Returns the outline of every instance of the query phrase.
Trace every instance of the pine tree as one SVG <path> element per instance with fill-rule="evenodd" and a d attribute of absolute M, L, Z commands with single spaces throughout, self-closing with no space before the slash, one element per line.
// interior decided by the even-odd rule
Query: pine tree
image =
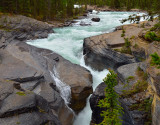
<path fill-rule="evenodd" d="M 104 111 L 102 111 L 101 115 L 104 119 L 103 120 L 99 125 L 119 125 L 123 124 L 121 122 L 120 115 L 121 117 L 123 110 L 122 112 L 123 108 L 120 106 L 120 102 L 118 100 L 119 97 L 117 93 L 116 93 L 114 88 L 117 84 L 117 74 L 113 73 L 115 72 L 111 70 L 109 74 L 107 76 L 103 81 L 104 81 L 107 87 L 105 89 L 105 98 L 99 101 L 98 106 L 101 108 L 107 109 Z"/>

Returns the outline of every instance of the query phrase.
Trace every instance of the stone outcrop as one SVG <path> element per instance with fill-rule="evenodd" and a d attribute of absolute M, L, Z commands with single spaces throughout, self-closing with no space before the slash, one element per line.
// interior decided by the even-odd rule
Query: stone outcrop
<path fill-rule="evenodd" d="M 13 16 L 9 16 L 3 15 L 5 16 L 1 16 L 0 20 L 0 24 L 1 28 L 7 31 L 13 32 L 11 33 L 14 35 L 15 39 L 22 41 L 28 39 L 32 39 L 45 38 L 47 37 L 49 33 L 53 33 L 53 25 L 48 24 L 40 21 L 38 21 L 34 19 L 19 15 L 15 15 L 13 19 Z"/>
<path fill-rule="evenodd" d="M 90 65 L 95 69 L 102 70 L 108 68 L 112 68 L 117 72 L 118 76 L 119 84 L 115 88 L 116 92 L 120 95 L 121 98 L 119 100 L 121 103 L 125 113 L 122 118 L 124 125 L 132 124 L 137 125 L 151 124 L 151 118 L 153 125 L 159 125 L 159 117 L 160 93 L 159 88 L 160 90 L 159 84 L 160 78 L 159 73 L 160 75 L 160 70 L 155 66 L 150 65 L 151 56 L 150 55 L 156 52 L 160 55 L 160 47 L 158 42 L 148 43 L 144 38 L 146 31 L 143 30 L 142 25 L 148 30 L 157 22 L 156 20 L 152 22 L 143 22 L 139 24 L 134 24 L 123 26 L 117 27 L 113 33 L 104 34 L 84 39 L 84 50 L 85 60 L 86 64 Z M 103 83 L 98 86 L 93 94 L 90 99 L 90 103 L 92 111 L 92 119 L 91 124 L 97 124 L 103 120 L 100 116 L 100 112 L 104 110 L 98 107 L 97 106 L 99 100 L 104 98 L 104 92 L 105 84 Z M 117 51 L 117 49 L 121 49 L 125 43 L 124 38 L 120 37 L 124 30 L 125 32 L 125 38 L 129 38 L 131 42 L 131 49 L 132 55 L 124 54 Z M 134 87 L 140 84 L 146 84 L 141 86 L 142 90 L 134 91 Z M 150 109 L 147 111 L 142 108 L 146 107 L 146 102 Z M 138 69 L 140 70 L 141 74 L 138 74 Z M 150 106 L 152 102 L 152 107 Z M 140 88 L 135 88 L 138 89 Z M 152 101 L 153 98 L 153 103 Z"/>
<path fill-rule="evenodd" d="M 83 53 L 85 56 L 85 63 L 95 69 L 100 71 L 107 68 L 111 68 L 115 69 L 122 65 L 131 63 L 135 62 L 135 61 L 132 56 L 130 56 L 123 54 L 120 53 L 112 50 L 112 49 L 108 47 L 105 41 L 101 41 L 98 37 L 100 36 L 96 36 L 94 37 L 87 38 L 84 40 L 84 44 L 83 46 L 84 48 Z"/>
<path fill-rule="evenodd" d="M 71 87 L 71 95 L 72 93 L 71 103 L 70 105 L 73 110 L 77 112 L 78 112 L 84 108 L 86 104 L 86 98 L 93 92 L 92 87 L 92 76 L 89 71 L 84 68 L 83 68 L 80 66 L 75 64 L 71 64 L 70 62 L 65 60 L 62 58 L 59 59 L 61 60 L 57 63 L 56 68 L 59 75 L 60 79 L 62 79 L 64 83 L 65 83 Z"/>
<path fill-rule="evenodd" d="M 65 59 L 59 55 L 49 50 L 45 49 L 37 48 L 29 45 L 24 42 L 29 39 L 44 38 L 48 36 L 48 33 L 53 33 L 53 26 L 27 17 L 21 16 L 16 16 L 14 17 L 10 16 L 0 17 L 0 23 L 3 27 L 0 28 L 0 80 L 0 124 L 7 125 L 22 124 L 31 125 L 35 124 L 68 125 L 73 125 L 74 115 L 73 109 L 77 112 L 81 110 L 85 105 L 86 99 L 92 92 L 92 77 L 89 71 L 77 65 L 73 64 Z M 71 106 L 73 110 L 68 107 L 61 94 L 61 90 L 56 86 L 56 82 L 52 75 L 55 75 L 55 69 L 58 73 L 58 76 L 55 76 L 71 88 Z"/>
<path fill-rule="evenodd" d="M 153 98 L 152 109 L 152 124 L 154 125 L 158 125 L 160 123 L 160 119 L 159 115 L 160 111 L 160 69 L 159 69 L 155 66 L 151 66 L 146 68 L 146 73 L 147 71 L 149 79 L 148 81 L 151 87 L 152 91 L 149 93 L 152 94 Z M 148 59 L 146 61 L 149 66 L 150 64 L 151 57 L 150 54 L 152 54 L 156 52 L 159 56 L 160 54 L 160 47 L 159 43 L 154 42 L 150 44 L 147 49 L 147 53 Z"/>

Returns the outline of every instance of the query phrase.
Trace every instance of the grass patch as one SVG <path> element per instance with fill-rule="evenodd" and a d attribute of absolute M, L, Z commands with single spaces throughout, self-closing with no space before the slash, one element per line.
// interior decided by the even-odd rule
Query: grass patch
<path fill-rule="evenodd" d="M 127 82 L 128 83 L 136 78 L 133 76 L 128 76 L 130 77 L 126 78 Z"/>
<path fill-rule="evenodd" d="M 145 119 L 145 124 L 143 125 L 151 125 L 152 121 L 151 111 L 151 107 L 153 99 L 151 98 L 147 98 L 149 99 L 146 99 L 140 102 L 141 103 L 134 104 L 130 106 L 130 110 L 135 110 L 144 111 L 147 115 Z"/>
<path fill-rule="evenodd" d="M 125 44 L 119 51 L 119 52 L 132 55 L 132 52 L 130 46 L 131 48 L 131 42 L 127 39 L 129 38 L 124 38 L 125 42 Z"/>
<path fill-rule="evenodd" d="M 139 66 L 137 69 L 137 74 L 143 81 L 147 81 L 148 78 L 148 74 L 143 71 Z"/>
<path fill-rule="evenodd" d="M 140 80 L 138 80 L 138 82 L 134 84 L 130 90 L 123 90 L 123 94 L 120 96 L 125 97 L 129 97 L 137 93 L 146 91 L 148 87 L 148 83 L 147 80 L 148 78 L 148 74 L 143 71 L 139 66 L 137 69 L 137 75 L 139 76 Z M 133 79 L 132 75 L 131 77 L 130 75 L 129 79 Z"/>
<path fill-rule="evenodd" d="M 131 42 L 127 39 L 129 38 L 124 38 L 125 42 L 124 46 L 120 49 L 114 49 L 115 51 L 123 53 L 132 55 L 131 46 Z"/>
<path fill-rule="evenodd" d="M 140 80 L 136 83 L 135 83 L 133 87 L 131 88 L 133 89 L 127 90 L 123 90 L 123 94 L 120 96 L 125 97 L 129 97 L 137 93 L 141 92 L 146 91 L 148 86 L 148 82 L 146 81 L 140 81 Z"/>

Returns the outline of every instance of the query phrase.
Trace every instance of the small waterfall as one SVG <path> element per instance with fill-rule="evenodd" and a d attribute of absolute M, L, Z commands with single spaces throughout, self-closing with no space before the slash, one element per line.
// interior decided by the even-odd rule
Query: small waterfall
<path fill-rule="evenodd" d="M 61 97 L 64 99 L 66 105 L 68 105 L 70 102 L 71 94 L 71 90 L 70 86 L 60 80 L 58 72 L 57 73 L 56 69 L 54 65 L 53 72 L 50 71 L 50 74 L 55 82 L 58 89 L 59 89 Z"/>

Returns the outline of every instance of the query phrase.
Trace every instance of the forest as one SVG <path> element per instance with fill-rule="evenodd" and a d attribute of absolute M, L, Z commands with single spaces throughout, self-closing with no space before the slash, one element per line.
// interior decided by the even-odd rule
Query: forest
<path fill-rule="evenodd" d="M 41 20 L 45 20 L 62 19 L 70 17 L 73 17 L 82 14 L 85 10 L 88 4 L 89 5 L 93 5 L 102 6 L 106 5 L 114 9 L 124 9 L 129 10 L 133 8 L 141 9 L 145 10 L 150 11 L 153 13 L 160 13 L 160 4 L 159 0 L 1 0 L 0 3 L 0 12 L 3 13 L 20 14 L 31 17 Z M 74 4 L 82 5 L 86 5 L 85 6 L 84 8 L 74 8 Z"/>

